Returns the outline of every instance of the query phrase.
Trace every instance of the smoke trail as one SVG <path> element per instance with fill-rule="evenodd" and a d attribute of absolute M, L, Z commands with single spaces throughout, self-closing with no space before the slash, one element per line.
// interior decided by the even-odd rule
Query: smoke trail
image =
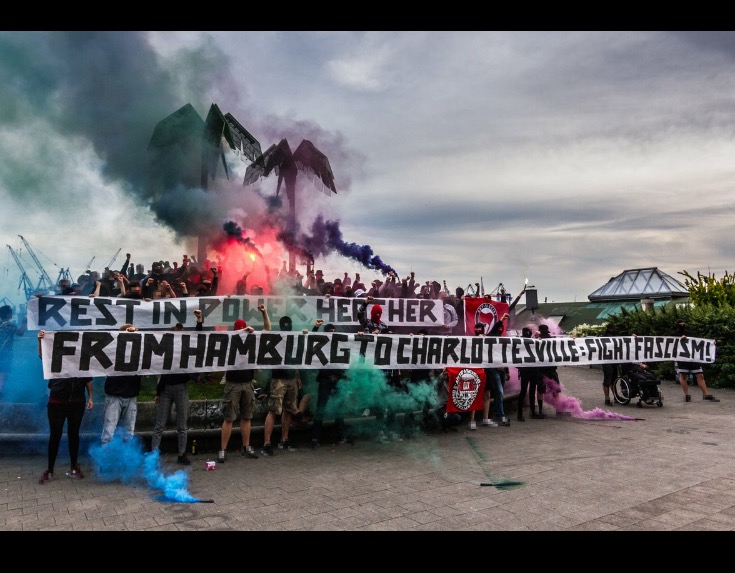
<path fill-rule="evenodd" d="M 359 262 L 369 269 L 374 269 L 386 274 L 395 270 L 393 267 L 383 261 L 380 256 L 374 254 L 372 247 L 368 245 L 359 245 L 353 242 L 345 242 L 338 221 L 330 220 L 324 221 L 323 215 L 317 215 L 310 228 L 310 236 L 303 235 L 299 237 L 297 243 L 315 256 L 324 256 L 336 252 L 341 255 Z"/>
<path fill-rule="evenodd" d="M 554 407 L 557 413 L 568 413 L 577 418 L 587 419 L 606 420 L 636 421 L 636 418 L 613 412 L 605 411 L 598 407 L 588 411 L 584 411 L 578 398 L 571 396 L 567 396 L 563 394 L 564 386 L 552 379 L 544 376 L 547 391 L 544 395 L 544 402 Z"/>
<path fill-rule="evenodd" d="M 431 383 L 407 384 L 407 392 L 397 388 L 389 383 L 386 372 L 358 359 L 352 362 L 343 379 L 338 382 L 336 393 L 330 397 L 323 416 L 328 419 L 338 416 L 348 417 L 358 417 L 368 410 L 371 416 L 389 411 L 397 413 L 419 412 L 425 408 L 434 409 L 439 405 L 438 393 Z M 375 436 L 378 428 L 372 425 L 367 425 L 352 429 L 352 433 Z M 409 432 L 415 428 L 405 428 Z M 416 420 L 417 425 L 421 420 Z"/>
<path fill-rule="evenodd" d="M 144 454 L 142 441 L 137 435 L 125 442 L 117 431 L 112 440 L 106 444 L 102 445 L 98 443 L 90 446 L 89 453 L 92 460 L 95 473 L 99 480 L 105 482 L 119 481 L 125 484 L 132 485 L 145 481 L 149 487 L 162 492 L 161 501 L 169 501 L 187 503 L 195 503 L 203 501 L 189 494 L 187 487 L 188 481 L 188 473 L 184 470 L 178 470 L 169 475 L 165 475 L 161 472 L 159 454 L 158 450 Z"/>
<path fill-rule="evenodd" d="M 237 241 L 245 245 L 248 250 L 263 258 L 264 257 L 249 237 L 243 237 L 243 231 L 234 221 L 229 221 L 224 223 L 223 227 L 228 237 L 232 237 Z"/>

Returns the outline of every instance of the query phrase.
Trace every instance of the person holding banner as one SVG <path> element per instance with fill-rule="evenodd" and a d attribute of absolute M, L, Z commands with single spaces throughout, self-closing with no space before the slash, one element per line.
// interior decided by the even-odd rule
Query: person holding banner
<path fill-rule="evenodd" d="M 70 469 L 66 474 L 67 478 L 80 479 L 85 477 L 78 464 L 78 456 L 80 444 L 80 429 L 85 411 L 93 409 L 93 379 L 89 377 L 51 378 L 48 383 L 49 393 L 47 407 L 47 412 L 49 424 L 49 435 L 47 461 L 47 467 L 39 480 L 39 484 L 45 484 L 53 479 L 54 470 L 65 422 L 67 426 L 68 447 L 70 459 Z M 41 341 L 45 335 L 45 330 L 40 330 L 37 336 L 39 359 L 42 355 Z"/>
<path fill-rule="evenodd" d="M 311 448 L 316 449 L 320 444 L 324 415 L 330 396 L 338 392 L 338 383 L 345 378 L 345 369 L 320 369 L 316 377 L 318 386 L 317 395 L 317 402 L 312 427 Z M 348 436 L 344 416 L 336 414 L 334 418 L 334 423 L 339 435 L 340 444 L 353 444 L 353 442 Z M 324 324 L 324 319 L 317 319 L 312 329 L 313 332 L 317 332 L 320 326 Z M 324 325 L 324 332 L 336 332 L 336 327 L 332 323 Z"/>
<path fill-rule="evenodd" d="M 267 406 L 268 410 L 264 423 L 264 443 L 262 454 L 268 456 L 273 456 L 274 452 L 271 442 L 272 434 L 277 416 L 281 416 L 281 441 L 277 448 L 287 451 L 293 451 L 297 449 L 288 441 L 291 417 L 299 415 L 298 402 L 298 392 L 301 385 L 301 378 L 299 369 L 288 369 L 272 369 L 271 374 L 271 382 L 269 395 L 267 399 Z M 289 331 L 293 330 L 292 319 L 288 316 L 282 316 L 279 320 L 280 331 Z"/>
<path fill-rule="evenodd" d="M 220 445 L 218 456 L 218 463 L 226 463 L 226 453 L 235 420 L 240 419 L 240 431 L 242 443 L 240 454 L 251 459 L 257 459 L 258 457 L 250 443 L 252 419 L 254 415 L 255 403 L 255 389 L 254 384 L 256 369 L 243 369 L 239 370 L 227 370 L 225 377 L 225 384 L 222 404 L 223 420 L 221 428 Z M 265 331 L 271 331 L 271 321 L 264 304 L 259 304 L 258 309 L 261 313 Z M 234 331 L 254 332 L 254 328 L 241 319 L 237 319 L 234 324 Z M 193 311 L 197 316 L 196 330 L 203 330 L 203 321 L 201 311 L 197 310 Z"/>
<path fill-rule="evenodd" d="M 118 427 L 121 426 L 123 440 L 127 441 L 134 436 L 137 413 L 137 398 L 141 389 L 142 375 L 120 375 L 118 376 L 107 376 L 104 385 L 104 391 L 106 395 L 101 442 L 104 446 L 111 441 Z M 139 329 L 129 323 L 125 323 L 118 329 L 127 332 L 134 332 Z"/>
<path fill-rule="evenodd" d="M 698 386 L 702 392 L 703 400 L 713 402 L 721 401 L 713 395 L 709 393 L 706 383 L 703 371 L 702 364 L 695 362 L 691 362 L 675 361 L 675 368 L 679 377 L 679 381 L 685 396 L 685 402 L 691 402 L 688 385 L 688 378 L 690 374 L 694 375 Z M 678 319 L 675 325 L 675 335 L 680 336 L 683 340 L 692 335 L 684 319 Z"/>
<path fill-rule="evenodd" d="M 188 421 L 189 401 L 188 384 L 191 378 L 191 373 L 170 373 L 159 375 L 156 390 L 155 402 L 157 409 L 151 444 L 151 449 L 154 451 L 159 449 L 165 427 L 171 411 L 172 405 L 175 409 L 178 453 L 177 463 L 188 466 L 190 461 L 186 454 L 186 450 L 188 438 Z M 178 332 L 184 329 L 180 322 L 171 329 Z M 201 310 L 194 310 L 193 312 L 197 318 L 197 324 L 201 318 Z"/>

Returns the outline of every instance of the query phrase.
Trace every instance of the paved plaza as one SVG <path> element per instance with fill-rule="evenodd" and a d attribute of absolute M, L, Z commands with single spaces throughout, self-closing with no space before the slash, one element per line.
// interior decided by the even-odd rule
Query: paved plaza
<path fill-rule="evenodd" d="M 510 427 L 482 428 L 471 432 L 463 425 L 457 433 L 420 434 L 414 439 L 384 444 L 363 438 L 353 446 L 324 444 L 314 451 L 309 448 L 307 431 L 293 434 L 299 448 L 296 452 L 277 451 L 273 458 L 246 459 L 231 453 L 227 462 L 207 472 L 206 461 L 217 459 L 213 446 L 197 453 L 188 469 L 187 492 L 204 503 L 170 502 L 142 479 L 131 484 L 98 480 L 85 450 L 81 463 L 88 477 L 76 481 L 63 476 L 69 461 L 63 444 L 56 466 L 57 478 L 43 486 L 37 482 L 45 466 L 45 455 L 19 453 L 0 456 L 0 531 L 201 531 L 206 530 L 291 531 L 606 531 L 735 530 L 735 390 L 712 389 L 720 403 L 704 402 L 697 387 L 692 388 L 692 403 L 685 403 L 680 387 L 672 381 L 663 381 L 664 406 L 604 406 L 600 370 L 586 367 L 559 367 L 565 396 L 574 398 L 587 414 L 595 408 L 638 418 L 634 420 L 590 419 L 574 414 L 557 415 L 546 405 L 547 419 L 517 422 L 513 410 Z M 165 453 L 161 472 L 166 475 L 181 469 L 174 453 Z M 258 450 L 262 443 L 262 431 L 255 430 L 252 442 Z"/>

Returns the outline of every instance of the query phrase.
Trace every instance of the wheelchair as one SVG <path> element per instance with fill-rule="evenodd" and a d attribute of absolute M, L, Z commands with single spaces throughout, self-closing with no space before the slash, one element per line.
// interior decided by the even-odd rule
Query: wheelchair
<path fill-rule="evenodd" d="M 663 396 L 659 388 L 661 382 L 652 374 L 637 364 L 622 364 L 618 366 L 618 375 L 614 381 L 612 387 L 613 395 L 616 402 L 623 405 L 628 405 L 633 398 L 638 398 L 637 406 L 642 408 L 644 404 L 650 405 L 654 404 L 659 407 L 663 407 Z"/>

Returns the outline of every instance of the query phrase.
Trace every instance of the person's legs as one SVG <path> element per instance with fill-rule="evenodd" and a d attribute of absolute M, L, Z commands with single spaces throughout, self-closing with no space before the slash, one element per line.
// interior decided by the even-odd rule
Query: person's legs
<path fill-rule="evenodd" d="M 276 416 L 281 416 L 283 410 L 283 401 L 286 389 L 283 379 L 272 379 L 267 404 L 268 413 L 267 413 L 264 424 L 264 443 L 263 454 L 273 456 L 272 439 L 272 433 L 274 428 Z"/>
<path fill-rule="evenodd" d="M 681 386 L 685 396 L 685 401 L 690 401 L 688 383 L 688 372 L 680 371 L 679 374 L 679 382 Z"/>
<path fill-rule="evenodd" d="M 103 422 L 103 427 L 101 439 L 101 444 L 106 444 L 112 440 L 121 416 L 122 406 L 122 397 L 107 395 L 105 399 L 105 408 Z"/>
<path fill-rule="evenodd" d="M 605 364 L 602 366 L 603 372 L 603 390 L 605 402 L 606 405 L 611 405 L 610 396 L 610 388 L 613 383 L 617 373 L 617 364 Z"/>
<path fill-rule="evenodd" d="M 520 383 L 520 390 L 517 405 L 517 421 L 525 421 L 523 414 L 523 412 L 525 401 L 528 395 L 529 380 L 525 373 L 521 373 L 519 377 Z"/>
<path fill-rule="evenodd" d="M 703 372 L 695 372 L 696 381 L 699 387 L 703 394 L 703 399 L 715 402 L 719 402 L 719 400 L 709 393 L 705 380 Z"/>
<path fill-rule="evenodd" d="M 63 427 L 66 419 L 66 415 L 61 404 L 47 404 L 47 413 L 49 424 L 49 436 L 47 460 L 47 473 L 53 474 L 60 443 L 63 433 Z"/>
<path fill-rule="evenodd" d="M 250 458 L 255 459 L 258 457 L 250 445 L 250 438 L 252 422 L 255 408 L 255 400 L 254 387 L 252 382 L 244 384 L 240 402 L 240 425 L 242 444 L 241 454 Z"/>
<path fill-rule="evenodd" d="M 130 398 L 124 398 L 124 405 L 121 414 L 123 422 L 122 424 L 123 430 L 123 439 L 126 441 L 134 437 L 137 414 L 137 397 L 132 397 Z"/>
<path fill-rule="evenodd" d="M 287 447 L 289 440 L 289 432 L 291 417 L 298 414 L 299 410 L 298 397 L 298 386 L 296 380 L 285 380 L 285 391 L 283 395 L 281 422 L 281 432 L 282 430 L 281 444 Z"/>
<path fill-rule="evenodd" d="M 78 469 L 78 456 L 80 444 L 80 429 L 87 404 L 83 402 L 69 404 L 69 414 L 67 418 L 67 428 L 68 446 L 70 458 L 70 468 L 74 469 Z"/>
<path fill-rule="evenodd" d="M 185 456 L 186 452 L 188 436 L 188 419 L 189 401 L 187 383 L 168 386 L 172 395 L 172 399 L 176 409 L 176 419 L 178 443 L 178 452 L 179 456 Z"/>
<path fill-rule="evenodd" d="M 312 444 L 318 444 L 321 438 L 321 434 L 323 423 L 324 413 L 329 396 L 331 392 L 331 386 L 328 381 L 321 380 L 318 384 L 317 397 L 317 403 L 312 424 L 312 437 L 311 435 Z"/>
<path fill-rule="evenodd" d="M 218 456 L 218 460 L 221 464 L 225 462 L 226 451 L 230 441 L 233 424 L 239 415 L 240 384 L 226 382 L 223 395 L 222 406 L 223 420 L 220 433 L 220 450 Z"/>
<path fill-rule="evenodd" d="M 170 414 L 171 407 L 173 403 L 172 394 L 168 392 L 169 386 L 164 386 L 159 398 L 156 410 L 156 415 L 154 427 L 151 440 L 151 449 L 154 451 L 160 449 L 160 444 L 165 427 Z"/>
<path fill-rule="evenodd" d="M 502 374 L 498 371 L 495 375 L 493 409 L 495 417 L 505 423 L 506 419 L 504 408 L 504 393 L 503 382 L 501 378 Z"/>

